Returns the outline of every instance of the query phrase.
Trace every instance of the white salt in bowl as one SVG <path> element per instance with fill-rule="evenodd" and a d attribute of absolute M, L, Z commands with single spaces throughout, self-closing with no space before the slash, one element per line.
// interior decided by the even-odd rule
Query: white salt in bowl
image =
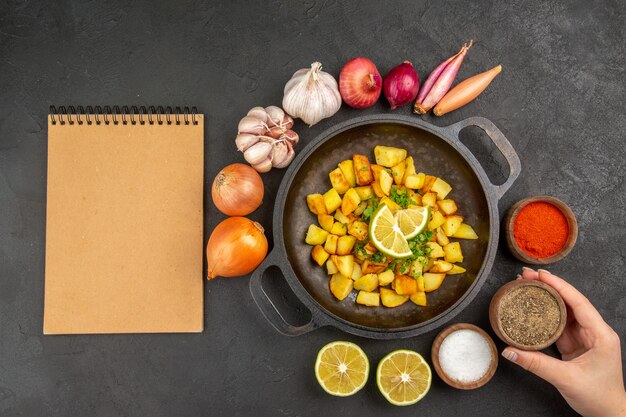
<path fill-rule="evenodd" d="M 490 336 L 483 329 L 468 323 L 457 323 L 446 328 L 435 338 L 431 350 L 431 358 L 436 372 L 443 381 L 455 388 L 465 390 L 476 389 L 486 384 L 494 375 L 498 364 L 498 353 L 495 344 Z"/>

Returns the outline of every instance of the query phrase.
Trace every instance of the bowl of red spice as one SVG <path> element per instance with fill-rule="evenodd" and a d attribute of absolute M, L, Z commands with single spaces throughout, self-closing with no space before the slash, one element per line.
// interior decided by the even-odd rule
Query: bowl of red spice
<path fill-rule="evenodd" d="M 537 196 L 526 198 L 514 204 L 508 212 L 505 222 L 506 239 L 509 249 L 516 258 L 525 263 L 539 265 L 551 264 L 560 260 L 567 256 L 575 245 L 578 235 L 578 228 L 576 219 L 571 209 L 563 202 L 555 197 L 547 196 Z"/>

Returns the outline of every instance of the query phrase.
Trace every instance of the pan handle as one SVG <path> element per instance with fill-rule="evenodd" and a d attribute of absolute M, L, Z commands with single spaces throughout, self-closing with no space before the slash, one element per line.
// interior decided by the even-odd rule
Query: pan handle
<path fill-rule="evenodd" d="M 492 185 L 499 200 L 508 190 L 519 175 L 521 171 L 521 162 L 515 150 L 500 130 L 488 119 L 481 117 L 471 117 L 447 127 L 458 140 L 460 131 L 469 126 L 476 126 L 485 131 L 485 132 L 508 162 L 509 168 L 509 175 L 506 181 L 500 185 Z"/>
<path fill-rule="evenodd" d="M 264 290 L 262 281 L 265 271 L 272 266 L 277 266 L 283 272 L 279 262 L 275 259 L 277 256 L 277 251 L 273 250 L 264 261 L 253 273 L 251 277 L 249 286 L 252 297 L 264 316 L 277 331 L 284 335 L 291 336 L 298 336 L 309 332 L 319 327 L 313 320 L 313 314 L 309 323 L 299 326 L 290 325 L 281 314 L 267 292 Z"/>

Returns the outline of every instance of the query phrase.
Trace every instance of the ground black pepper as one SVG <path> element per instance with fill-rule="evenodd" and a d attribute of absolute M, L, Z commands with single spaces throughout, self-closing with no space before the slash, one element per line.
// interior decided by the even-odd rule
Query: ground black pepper
<path fill-rule="evenodd" d="M 522 286 L 505 295 L 500 302 L 498 311 L 503 331 L 512 339 L 518 343 L 528 346 L 535 346 L 547 342 L 557 331 L 561 321 L 559 305 L 556 300 L 547 290 L 533 286 Z"/>

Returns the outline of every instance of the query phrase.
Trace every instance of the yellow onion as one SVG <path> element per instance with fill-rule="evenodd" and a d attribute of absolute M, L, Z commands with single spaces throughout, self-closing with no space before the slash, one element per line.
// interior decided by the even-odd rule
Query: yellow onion
<path fill-rule="evenodd" d="M 209 280 L 219 276 L 226 277 L 231 277 L 249 274 L 260 264 L 267 255 L 268 243 L 262 226 L 258 223 L 243 217 L 230 217 L 218 224 L 211 234 L 206 248 Z"/>
<path fill-rule="evenodd" d="M 212 198 L 215 205 L 220 211 L 229 216 L 243 216 L 251 213 L 261 205 L 264 194 L 264 188 L 262 180 L 259 174 L 254 169 L 247 165 L 239 163 L 235 163 L 223 168 L 216 176 L 212 185 Z"/>

